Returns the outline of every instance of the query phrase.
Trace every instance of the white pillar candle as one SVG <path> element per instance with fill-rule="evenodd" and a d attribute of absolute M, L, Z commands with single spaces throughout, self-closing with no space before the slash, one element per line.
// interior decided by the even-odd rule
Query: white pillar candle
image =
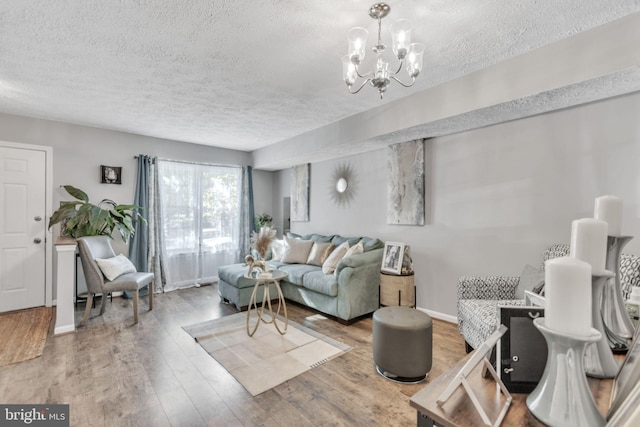
<path fill-rule="evenodd" d="M 622 198 L 611 195 L 605 195 L 607 196 L 602 196 L 595 199 L 595 207 L 594 218 L 608 222 L 608 235 L 613 236 L 620 236 L 622 227 L 622 209 L 623 203 Z"/>
<path fill-rule="evenodd" d="M 598 219 L 588 218 L 573 220 L 572 225 L 570 251 L 570 256 L 577 259 L 587 262 L 591 265 L 593 274 L 602 273 L 605 269 L 608 228 L 607 222 Z"/>
<path fill-rule="evenodd" d="M 545 323 L 548 328 L 558 332 L 573 336 L 590 336 L 592 325 L 592 294 L 591 289 L 592 281 L 590 264 L 571 257 L 564 257 L 549 260 L 545 262 Z"/>

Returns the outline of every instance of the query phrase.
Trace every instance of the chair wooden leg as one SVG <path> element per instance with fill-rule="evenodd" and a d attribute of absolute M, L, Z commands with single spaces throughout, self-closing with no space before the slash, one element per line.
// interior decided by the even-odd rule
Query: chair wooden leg
<path fill-rule="evenodd" d="M 150 312 L 153 308 L 153 281 L 149 283 L 148 288 L 148 302 L 149 310 Z"/>
<path fill-rule="evenodd" d="M 85 326 L 87 323 L 93 303 L 93 294 L 90 292 L 87 293 L 86 306 L 84 316 L 83 321 L 82 319 L 81 325 Z"/>
<path fill-rule="evenodd" d="M 138 318 L 138 306 L 139 294 L 139 290 L 136 289 L 133 294 L 133 300 L 134 320 L 134 324 L 137 324 L 139 319 Z"/>
<path fill-rule="evenodd" d="M 106 301 L 108 296 L 109 295 L 103 292 L 101 298 L 101 302 L 100 315 L 102 315 L 105 313 L 106 307 Z"/>

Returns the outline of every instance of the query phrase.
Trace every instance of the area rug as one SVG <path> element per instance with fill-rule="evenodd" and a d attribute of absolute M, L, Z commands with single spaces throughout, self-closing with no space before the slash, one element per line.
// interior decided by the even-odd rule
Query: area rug
<path fill-rule="evenodd" d="M 351 347 L 290 320 L 286 334 L 281 336 L 272 324 L 261 324 L 252 338 L 248 336 L 246 328 L 247 313 L 243 312 L 197 324 L 183 327 L 202 347 L 254 396 L 264 392 L 295 377 L 300 374 L 324 363 L 349 351 Z M 279 318 L 279 326 L 284 319 Z"/>
<path fill-rule="evenodd" d="M 49 329 L 49 325 L 52 317 L 52 307 L 39 307 L 35 308 L 17 311 L 0 315 L 0 337 L 2 337 L 0 345 L 0 367 L 32 359 L 41 356 L 45 344 Z"/>

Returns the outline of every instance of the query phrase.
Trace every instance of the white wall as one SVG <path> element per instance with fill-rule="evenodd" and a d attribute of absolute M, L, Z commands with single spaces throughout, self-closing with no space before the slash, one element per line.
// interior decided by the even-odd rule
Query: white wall
<path fill-rule="evenodd" d="M 600 195 L 614 194 L 624 198 L 623 233 L 636 236 L 640 230 L 640 120 L 640 94 L 634 94 L 571 109 L 429 140 L 425 152 L 426 162 L 427 224 L 423 226 L 395 226 L 386 224 L 386 149 L 311 165 L 311 222 L 292 222 L 292 231 L 301 234 L 315 232 L 327 234 L 362 235 L 409 244 L 414 262 L 418 307 L 456 316 L 456 279 L 463 275 L 519 275 L 525 264 L 539 265 L 543 248 L 552 243 L 569 243 L 571 220 L 593 216 L 594 199 Z M 336 166 L 347 163 L 354 171 L 355 200 L 348 207 L 340 207 L 330 199 L 332 176 Z M 274 184 L 274 205 L 289 193 L 289 169 L 279 171 Z M 625 252 L 640 254 L 640 239 L 630 243 Z"/>
<path fill-rule="evenodd" d="M 53 210 L 63 200 L 74 200 L 60 185 L 70 184 L 83 190 L 88 194 L 90 201 L 96 203 L 105 198 L 111 199 L 122 204 L 133 203 L 136 183 L 137 161 L 133 157 L 139 154 L 146 154 L 168 159 L 193 161 L 206 163 L 242 165 L 250 165 L 251 158 L 249 153 L 136 135 L 127 133 L 4 114 L 0 114 L 0 140 L 53 147 Z M 271 187 L 272 173 L 255 171 L 259 191 L 255 192 L 254 202 L 258 210 L 270 210 L 272 205 Z M 100 184 L 100 165 L 122 166 L 122 185 Z M 114 249 L 118 252 L 127 253 L 126 245 L 119 239 L 114 239 Z"/>

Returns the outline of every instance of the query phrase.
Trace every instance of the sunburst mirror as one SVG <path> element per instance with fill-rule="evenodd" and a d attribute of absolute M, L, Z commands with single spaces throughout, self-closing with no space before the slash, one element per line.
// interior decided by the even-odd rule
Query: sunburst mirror
<path fill-rule="evenodd" d="M 331 198 L 338 206 L 345 206 L 349 205 L 355 196 L 356 182 L 354 173 L 351 165 L 344 163 L 337 166 L 333 172 L 330 184 L 330 192 Z"/>

